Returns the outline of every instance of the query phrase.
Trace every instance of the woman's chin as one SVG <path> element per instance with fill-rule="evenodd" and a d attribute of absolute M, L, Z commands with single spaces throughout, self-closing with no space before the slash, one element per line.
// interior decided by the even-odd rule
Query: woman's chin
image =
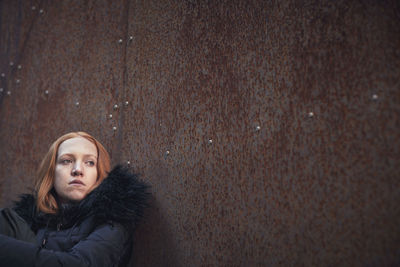
<path fill-rule="evenodd" d="M 70 194 L 72 195 L 65 196 L 60 200 L 62 200 L 62 204 L 63 203 L 79 202 L 84 199 L 85 195 L 86 194 Z"/>

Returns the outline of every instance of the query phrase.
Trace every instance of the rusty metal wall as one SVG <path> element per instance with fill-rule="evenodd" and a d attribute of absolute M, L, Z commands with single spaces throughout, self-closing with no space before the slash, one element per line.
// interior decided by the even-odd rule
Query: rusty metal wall
<path fill-rule="evenodd" d="M 148 1 L 23 1 L 1 0 L 0 80 L 0 202 L 4 207 L 32 185 L 35 170 L 52 140 L 69 131 L 84 130 L 96 136 L 110 151 L 114 162 L 130 163 L 153 187 L 152 207 L 136 233 L 133 266 L 383 266 L 400 264 L 400 151 L 400 4 L 396 1 L 195 1 L 152 0 Z"/>

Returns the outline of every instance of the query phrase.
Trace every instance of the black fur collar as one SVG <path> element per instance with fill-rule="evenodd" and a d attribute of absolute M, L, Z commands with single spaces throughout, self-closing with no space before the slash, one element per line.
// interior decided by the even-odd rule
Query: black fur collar
<path fill-rule="evenodd" d="M 146 207 L 149 194 L 149 186 L 139 180 L 137 174 L 133 174 L 121 166 L 116 166 L 108 175 L 108 176 L 100 185 L 84 198 L 81 202 L 60 208 L 59 214 L 46 214 L 41 212 L 37 212 L 35 199 L 34 195 L 30 194 L 22 195 L 20 200 L 15 203 L 14 209 L 31 227 L 34 231 L 45 226 L 54 227 L 61 225 L 66 228 L 78 223 L 87 217 L 92 216 L 96 224 L 102 224 L 109 221 L 121 223 L 128 226 L 132 226 L 136 225 L 143 215 L 144 208 Z"/>

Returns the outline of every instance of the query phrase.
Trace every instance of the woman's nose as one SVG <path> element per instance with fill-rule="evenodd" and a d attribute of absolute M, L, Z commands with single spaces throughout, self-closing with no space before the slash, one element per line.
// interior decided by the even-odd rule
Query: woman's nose
<path fill-rule="evenodd" d="M 72 170 L 72 176 L 78 176 L 82 175 L 82 166 L 80 162 L 75 162 L 75 163 Z"/>

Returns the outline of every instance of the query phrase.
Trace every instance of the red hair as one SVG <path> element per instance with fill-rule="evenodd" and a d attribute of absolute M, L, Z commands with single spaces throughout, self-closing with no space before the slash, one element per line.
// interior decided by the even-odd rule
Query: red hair
<path fill-rule="evenodd" d="M 60 145 L 65 141 L 72 138 L 81 137 L 86 139 L 95 145 L 97 149 L 97 181 L 92 190 L 98 186 L 106 177 L 110 169 L 110 157 L 103 145 L 92 136 L 84 132 L 71 132 L 59 137 L 50 147 L 39 167 L 37 174 L 37 179 L 35 189 L 36 189 L 37 199 L 36 201 L 37 209 L 45 213 L 58 213 L 58 205 L 52 189 L 54 184 L 55 176 L 55 168 L 58 150 Z"/>

